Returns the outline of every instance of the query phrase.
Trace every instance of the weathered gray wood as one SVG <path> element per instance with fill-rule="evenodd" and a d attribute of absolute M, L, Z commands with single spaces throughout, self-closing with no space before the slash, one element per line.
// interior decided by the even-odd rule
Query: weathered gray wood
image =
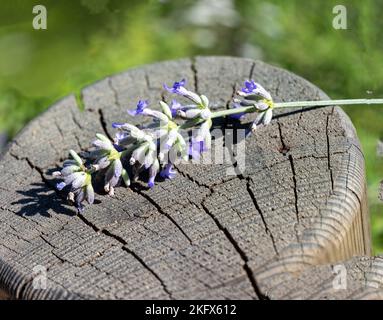
<path fill-rule="evenodd" d="M 85 110 L 80 112 L 73 96 L 66 97 L 28 125 L 12 142 L 0 163 L 0 286 L 15 298 L 38 299 L 76 299 L 80 298 L 117 299 L 241 299 L 314 297 L 311 291 L 307 293 L 303 284 L 310 281 L 321 288 L 326 286 L 319 279 L 330 279 L 328 264 L 358 256 L 368 256 L 371 252 L 368 213 L 366 205 L 364 161 L 356 134 L 348 117 L 336 106 L 307 111 L 279 111 L 271 124 L 246 139 L 246 171 L 235 175 L 227 176 L 227 168 L 237 169 L 234 164 L 208 165 L 179 165 L 177 178 L 159 183 L 151 191 L 137 186 L 132 189 L 118 188 L 114 198 L 103 195 L 96 195 L 97 203 L 80 216 L 53 191 L 52 170 L 61 164 L 70 148 L 80 151 L 86 149 L 96 132 L 112 134 L 111 123 L 117 120 L 142 121 L 127 115 L 126 108 L 133 108 L 139 98 L 149 99 L 153 102 L 171 97 L 162 89 L 162 83 L 186 78 L 190 87 L 208 96 L 214 105 L 228 106 L 234 92 L 246 78 L 254 78 L 270 90 L 276 101 L 284 101 L 326 98 L 325 94 L 302 78 L 258 61 L 220 57 L 199 57 L 193 60 L 170 61 L 130 70 L 98 82 L 81 91 Z M 33 271 L 36 265 L 47 269 L 48 289 L 36 291 L 33 286 L 35 276 Z M 302 279 L 296 282 L 295 292 L 288 292 L 279 285 L 284 278 L 294 284 L 295 278 Z M 242 123 L 250 122 L 252 116 L 248 115 Z M 232 123 L 223 121 L 221 125 L 232 127 Z"/>
<path fill-rule="evenodd" d="M 288 273 L 281 274 L 277 277 L 270 278 L 263 288 L 267 294 L 271 299 L 347 299 L 355 300 L 360 299 L 383 299 L 383 261 L 382 257 L 355 257 L 344 262 L 340 262 L 333 265 L 323 265 L 307 268 L 298 274 Z M 338 282 L 340 273 L 345 276 Z"/>

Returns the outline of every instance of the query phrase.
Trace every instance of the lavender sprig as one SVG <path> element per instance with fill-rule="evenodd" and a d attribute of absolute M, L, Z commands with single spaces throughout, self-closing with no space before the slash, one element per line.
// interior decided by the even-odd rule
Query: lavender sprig
<path fill-rule="evenodd" d="M 165 179 L 172 179 L 176 176 L 175 165 L 178 160 L 187 161 L 190 155 L 194 160 L 211 148 L 211 130 L 213 118 L 229 116 L 239 119 L 246 113 L 254 113 L 258 114 L 251 127 L 254 132 L 259 126 L 268 125 L 272 119 L 274 108 L 315 107 L 332 105 L 383 104 L 383 99 L 366 99 L 286 102 L 274 102 L 270 93 L 258 83 L 253 80 L 246 80 L 243 87 L 237 92 L 238 98 L 233 98 L 233 108 L 212 112 L 210 108 L 210 100 L 204 95 L 200 95 L 186 88 L 186 79 L 174 83 L 171 87 L 164 84 L 164 88 L 169 92 L 188 99 L 192 104 L 184 105 L 173 99 L 170 105 L 163 101 L 159 102 L 161 111 L 150 108 L 148 100 L 139 100 L 134 110 L 128 110 L 129 115 L 135 117 L 143 116 L 152 118 L 150 125 L 138 127 L 128 123 L 112 123 L 112 127 L 118 130 L 113 141 L 101 134 L 96 134 L 92 149 L 84 154 L 85 161 L 74 151 L 70 150 L 71 159 L 64 161 L 62 171 L 56 171 L 53 175 L 63 180 L 57 184 L 57 190 L 69 189 L 68 198 L 74 202 L 79 212 L 84 210 L 83 202 L 87 201 L 91 205 L 94 201 L 94 191 L 92 183 L 92 175 L 103 175 L 104 189 L 107 194 L 113 197 L 115 188 L 122 180 L 128 188 L 132 181 L 137 181 L 140 173 L 148 170 L 148 187 L 153 189 L 157 175 Z M 194 128 L 190 143 L 187 143 L 182 133 Z M 184 122 L 179 124 L 177 118 Z"/>
<path fill-rule="evenodd" d="M 57 184 L 57 189 L 60 191 L 68 186 L 70 190 L 68 194 L 68 199 L 75 203 L 76 207 L 80 213 L 82 212 L 84 207 L 83 207 L 82 203 L 85 199 L 89 204 L 93 204 L 94 200 L 94 192 L 92 184 L 92 171 L 85 167 L 83 162 L 76 152 L 70 149 L 70 154 L 72 157 L 72 159 L 64 161 L 63 168 L 61 171 L 57 171 L 53 173 L 54 176 L 59 177 L 64 180 L 64 181 Z"/>

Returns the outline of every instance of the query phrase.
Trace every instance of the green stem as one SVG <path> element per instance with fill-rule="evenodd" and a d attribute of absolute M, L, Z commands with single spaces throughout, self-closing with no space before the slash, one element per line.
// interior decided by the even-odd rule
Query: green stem
<path fill-rule="evenodd" d="M 341 100 L 330 100 L 308 101 L 282 102 L 278 102 L 274 103 L 274 108 L 283 108 L 306 107 L 316 107 L 338 105 L 336 106 L 347 105 L 360 105 L 365 104 L 370 105 L 375 104 L 379 104 L 383 105 L 383 99 L 345 99 Z M 252 106 L 245 106 L 247 107 L 242 107 L 213 112 L 211 118 L 221 117 L 235 114 L 244 113 L 249 113 L 257 111 L 256 107 Z"/>
<path fill-rule="evenodd" d="M 307 106 L 307 107 L 314 106 L 312 107 L 321 106 L 329 106 L 338 105 L 336 106 L 345 105 L 361 105 L 365 104 L 369 105 L 374 104 L 383 104 L 383 99 L 343 99 L 341 100 L 329 100 L 309 101 L 287 102 L 274 103 L 274 108 L 281 108 L 298 107 Z"/>
<path fill-rule="evenodd" d="M 196 119 L 191 119 L 183 123 L 179 128 L 179 129 L 183 130 L 188 129 L 197 125 L 202 122 L 204 121 L 199 118 L 194 118 Z M 215 113 L 211 114 L 214 115 L 214 114 Z"/>
<path fill-rule="evenodd" d="M 248 106 L 244 107 L 241 107 L 223 110 L 221 111 L 212 112 L 211 118 L 215 118 L 222 117 L 235 114 L 244 113 L 249 113 L 257 111 L 257 108 L 254 106 Z"/>

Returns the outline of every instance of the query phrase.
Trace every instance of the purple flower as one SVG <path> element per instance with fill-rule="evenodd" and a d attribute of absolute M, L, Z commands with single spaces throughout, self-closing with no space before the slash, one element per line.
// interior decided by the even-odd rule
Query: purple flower
<path fill-rule="evenodd" d="M 178 110 L 182 110 L 183 112 L 183 107 L 177 100 L 173 99 L 170 107 L 171 109 L 171 113 L 173 118 L 176 117 L 177 113 Z"/>
<path fill-rule="evenodd" d="M 165 146 L 166 150 L 170 150 L 172 146 L 173 146 L 176 141 L 176 140 L 178 137 L 178 131 L 177 129 L 173 129 L 168 132 L 167 138 L 165 142 Z"/>
<path fill-rule="evenodd" d="M 267 125 L 271 122 L 272 118 L 272 109 L 270 108 L 260 113 L 259 114 L 256 118 L 251 127 L 252 131 L 255 131 L 259 126 L 263 125 Z"/>
<path fill-rule="evenodd" d="M 93 204 L 94 202 L 94 198 L 95 198 L 93 186 L 89 184 L 81 188 L 71 190 L 68 195 L 69 200 L 73 201 L 79 213 L 82 213 L 84 210 L 84 205 L 81 203 L 86 200 L 89 204 Z"/>
<path fill-rule="evenodd" d="M 170 87 L 165 84 L 164 83 L 164 87 L 168 92 L 172 93 L 179 94 L 183 95 L 186 89 L 184 87 L 186 83 L 186 81 L 187 80 L 183 79 L 182 80 L 178 82 L 174 82 L 173 86 L 171 87 Z"/>
<path fill-rule="evenodd" d="M 129 144 L 133 139 L 125 130 L 124 132 L 122 128 L 125 124 L 123 123 L 112 123 L 112 127 L 118 129 L 118 130 L 115 135 L 114 142 L 114 146 L 116 150 L 121 151 L 123 150 L 118 150 L 119 148 L 121 149 L 120 144 Z"/>
<path fill-rule="evenodd" d="M 105 152 L 110 152 L 113 148 L 113 144 L 108 140 L 103 140 L 97 139 L 92 142 L 92 144 L 93 146 L 100 150 L 105 150 Z"/>
<path fill-rule="evenodd" d="M 198 105 L 202 105 L 203 103 L 200 96 L 197 94 L 191 91 L 187 90 L 184 86 L 186 82 L 185 78 L 182 80 L 174 83 L 172 87 L 168 87 L 165 83 L 164 87 L 168 92 L 184 96 Z"/>
<path fill-rule="evenodd" d="M 156 158 L 149 168 L 149 176 L 148 187 L 151 188 L 154 186 L 155 182 L 154 182 L 160 166 L 159 163 L 159 162 Z"/>
<path fill-rule="evenodd" d="M 244 82 L 244 86 L 240 91 L 236 92 L 241 96 L 245 97 L 246 99 L 253 100 L 258 101 L 256 100 L 264 99 L 272 101 L 272 98 L 269 92 L 263 88 L 260 84 L 254 82 L 254 80 L 247 80 Z"/>
<path fill-rule="evenodd" d="M 97 148 L 89 152 L 89 155 L 92 160 L 92 170 L 99 171 L 105 169 L 104 186 L 104 190 L 110 195 L 114 195 L 114 188 L 118 183 L 122 174 L 122 170 L 121 155 L 124 150 L 122 147 L 113 142 L 109 140 L 109 138 L 101 134 L 96 134 L 97 139 L 92 144 Z M 126 124 L 119 124 L 115 123 L 113 127 L 120 128 Z"/>
<path fill-rule="evenodd" d="M 148 106 L 148 100 L 139 100 L 137 104 L 136 110 L 128 110 L 128 112 L 131 116 L 135 116 L 143 113 L 144 109 Z"/>
<path fill-rule="evenodd" d="M 193 132 L 193 134 L 189 148 L 188 152 L 191 157 L 198 160 L 200 158 L 200 154 L 204 152 L 209 150 L 211 146 L 211 135 L 210 130 L 212 123 L 211 119 L 207 119 L 209 120 L 204 121 L 197 130 L 196 132 Z"/>
<path fill-rule="evenodd" d="M 208 120 L 202 123 L 198 129 L 196 133 L 195 140 L 198 141 L 203 141 L 204 143 L 204 147 L 206 148 L 206 152 L 209 148 L 210 150 L 211 140 L 211 135 L 210 130 L 212 123 L 211 119 L 208 119 Z"/>
<path fill-rule="evenodd" d="M 105 174 L 104 183 L 104 190 L 110 195 L 114 195 L 114 188 L 118 183 L 120 179 L 122 172 L 123 168 L 120 159 L 114 159 L 110 164 Z"/>
<path fill-rule="evenodd" d="M 69 151 L 73 159 L 64 161 L 63 168 L 61 171 L 57 171 L 53 173 L 54 176 L 59 177 L 65 181 L 57 183 L 56 188 L 60 191 L 67 186 L 70 186 L 70 191 L 68 195 L 69 199 L 74 202 L 79 212 L 83 212 L 83 207 L 82 203 L 85 199 L 91 205 L 94 201 L 94 191 L 92 186 L 92 182 L 91 173 L 84 167 L 82 159 L 72 150 Z"/>
<path fill-rule="evenodd" d="M 125 123 L 120 123 L 114 122 L 113 124 L 112 122 L 112 127 L 118 129 L 120 129 L 124 124 Z"/>
<path fill-rule="evenodd" d="M 56 187 L 60 192 L 66 185 L 66 183 L 65 182 L 61 182 L 57 184 Z"/>
<path fill-rule="evenodd" d="M 120 146 L 119 145 L 114 143 L 113 145 L 114 149 L 118 152 L 120 152 L 124 151 L 124 148 Z"/>
<path fill-rule="evenodd" d="M 164 167 L 162 171 L 160 172 L 160 176 L 165 179 L 173 179 L 176 175 L 176 171 L 174 169 L 173 165 L 171 163 L 167 163 Z"/>
<path fill-rule="evenodd" d="M 129 137 L 129 136 L 126 132 L 122 131 L 118 131 L 115 135 L 115 141 L 117 144 L 121 143 L 121 141 Z"/>
<path fill-rule="evenodd" d="M 241 88 L 241 91 L 248 94 L 253 93 L 257 88 L 257 84 L 253 81 L 255 80 L 246 80 L 244 83 L 245 87 Z"/>
<path fill-rule="evenodd" d="M 154 184 L 155 177 L 150 177 L 148 182 L 148 186 L 149 188 L 153 188 L 155 183 Z"/>

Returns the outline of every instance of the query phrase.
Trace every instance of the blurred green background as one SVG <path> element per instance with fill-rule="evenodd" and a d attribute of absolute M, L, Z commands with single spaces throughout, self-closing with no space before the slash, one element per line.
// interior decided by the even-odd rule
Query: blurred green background
<path fill-rule="evenodd" d="M 260 59 L 295 72 L 320 87 L 333 98 L 344 98 L 383 97 L 383 0 L 341 1 L 347 8 L 347 30 L 337 30 L 332 27 L 333 8 L 339 1 L 326 0 L 316 1 L 292 0 L 288 1 L 220 0 L 173 1 L 169 0 L 136 1 L 98 0 L 3 0 L 0 4 L 0 132 L 6 132 L 10 138 L 31 119 L 61 97 L 73 92 L 78 94 L 82 87 L 106 76 L 134 66 L 157 61 L 196 55 L 231 55 Z M 383 106 L 362 106 L 345 108 L 356 126 L 366 157 L 369 200 L 375 253 L 383 252 L 383 205 L 378 199 L 379 182 L 383 177 L 383 159 L 377 157 L 376 150 L 377 140 L 383 136 Z M 32 7 L 38 4 L 46 5 L 48 13 L 48 30 L 34 30 L 32 26 Z"/>

